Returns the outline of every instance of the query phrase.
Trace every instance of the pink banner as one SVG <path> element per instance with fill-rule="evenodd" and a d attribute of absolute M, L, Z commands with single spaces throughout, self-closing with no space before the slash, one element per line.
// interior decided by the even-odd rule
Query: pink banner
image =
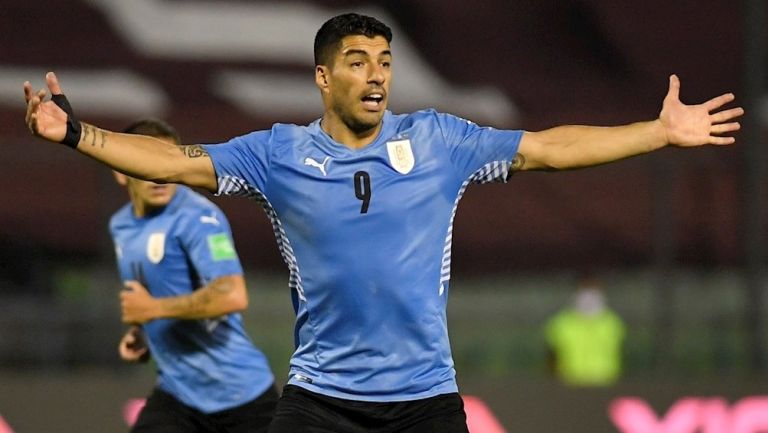
<path fill-rule="evenodd" d="M 722 397 L 687 397 L 676 400 L 664 415 L 658 416 L 646 401 L 636 397 L 624 397 L 614 400 L 609 407 L 609 416 L 620 433 L 763 433 L 768 431 L 768 396 L 751 396 L 742 399 L 731 405 Z"/>

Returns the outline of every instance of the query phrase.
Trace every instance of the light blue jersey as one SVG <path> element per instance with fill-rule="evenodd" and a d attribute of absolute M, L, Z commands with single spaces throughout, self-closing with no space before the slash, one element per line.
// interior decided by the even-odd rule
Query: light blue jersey
<path fill-rule="evenodd" d="M 522 131 L 505 131 L 478 126 L 463 119 L 429 110 L 401 116 L 385 112 L 381 135 L 365 148 L 354 150 L 333 141 L 321 128 L 318 120 L 308 126 L 277 124 L 270 130 L 254 132 L 219 145 L 207 145 L 218 178 L 218 194 L 250 197 L 263 205 L 274 226 L 278 245 L 290 271 L 290 281 L 296 314 L 296 350 L 292 358 L 289 383 L 327 396 L 366 401 L 399 401 L 419 399 L 457 391 L 446 323 L 446 301 L 449 287 L 452 227 L 458 201 L 469 184 L 506 180 L 521 137 Z"/>
<path fill-rule="evenodd" d="M 218 277 L 243 273 L 234 248 L 228 222 L 221 210 L 201 195 L 184 186 L 179 186 L 171 201 L 161 212 L 140 218 L 134 216 L 130 202 L 114 214 L 110 222 L 110 230 L 115 244 L 120 275 L 123 280 L 139 280 L 155 298 L 187 295 Z M 274 380 L 266 358 L 252 343 L 245 331 L 240 314 L 230 314 L 219 318 L 200 320 L 158 319 L 143 325 L 152 355 L 158 367 L 158 387 L 187 405 L 206 413 L 211 413 L 239 406 L 258 397 L 271 386 Z"/>

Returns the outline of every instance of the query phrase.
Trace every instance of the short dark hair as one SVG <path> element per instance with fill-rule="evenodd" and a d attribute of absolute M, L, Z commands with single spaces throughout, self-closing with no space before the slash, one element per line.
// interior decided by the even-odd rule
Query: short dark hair
<path fill-rule="evenodd" d="M 377 36 L 381 36 L 385 38 L 389 44 L 392 39 L 392 32 L 390 28 L 375 18 L 354 13 L 346 13 L 332 18 L 327 21 L 321 26 L 316 35 L 314 43 L 314 55 L 315 65 L 327 64 L 330 60 L 332 54 L 344 37 L 352 35 L 363 35 L 370 38 Z"/>
<path fill-rule="evenodd" d="M 148 118 L 136 121 L 123 130 L 124 133 L 146 135 L 156 137 L 165 137 L 173 139 L 177 145 L 182 143 L 179 135 L 173 127 L 164 121 L 157 119 Z"/>

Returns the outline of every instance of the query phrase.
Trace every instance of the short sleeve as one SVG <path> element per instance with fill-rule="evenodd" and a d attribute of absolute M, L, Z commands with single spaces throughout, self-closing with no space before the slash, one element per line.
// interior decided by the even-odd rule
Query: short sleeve
<path fill-rule="evenodd" d="M 448 114 L 436 113 L 437 121 L 449 150 L 451 160 L 462 178 L 471 180 L 478 183 L 493 182 L 499 181 L 504 182 L 508 179 L 510 165 L 516 154 L 523 131 L 519 130 L 502 130 L 491 127 L 483 127 L 462 118 Z"/>
<path fill-rule="evenodd" d="M 205 209 L 199 209 L 189 214 L 178 235 L 190 261 L 201 280 L 206 283 L 225 275 L 243 274 L 243 271 L 236 250 L 228 221 L 223 213 L 216 206 Z"/>
<path fill-rule="evenodd" d="M 216 195 L 246 196 L 257 192 L 265 193 L 269 172 L 269 163 L 271 131 L 257 131 L 234 138 L 227 142 L 218 144 L 208 144 L 202 145 L 211 157 L 216 174 L 218 185 Z"/>

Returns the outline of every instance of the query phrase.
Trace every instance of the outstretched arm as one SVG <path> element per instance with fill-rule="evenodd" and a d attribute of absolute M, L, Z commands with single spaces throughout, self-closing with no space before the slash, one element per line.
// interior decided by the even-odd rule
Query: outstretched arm
<path fill-rule="evenodd" d="M 538 132 L 525 132 L 519 146 L 513 169 L 518 170 L 557 170 L 578 168 L 601 164 L 648 152 L 670 145 L 681 147 L 691 147 L 705 145 L 727 145 L 736 142 L 733 137 L 722 135 L 739 130 L 740 124 L 733 120 L 745 113 L 741 107 L 722 110 L 723 106 L 734 100 L 734 95 L 729 92 L 698 105 L 684 105 L 679 98 L 680 81 L 676 75 L 672 75 L 660 115 L 657 120 L 612 127 L 576 126 L 561 126 Z"/>
<path fill-rule="evenodd" d="M 72 110 L 65 98 L 62 106 L 63 93 L 54 73 L 50 72 L 46 76 L 47 86 L 51 94 L 59 98 L 57 103 L 52 100 L 44 101 L 47 92 L 43 90 L 34 93 L 29 82 L 24 82 L 24 91 L 27 104 L 26 123 L 32 134 L 53 142 L 66 143 L 92 158 L 130 176 L 159 183 L 180 183 L 215 191 L 217 184 L 212 163 L 202 146 L 197 145 L 185 146 L 177 146 L 152 137 L 111 132 L 74 119 Z"/>
<path fill-rule="evenodd" d="M 142 324 L 159 318 L 194 319 L 215 318 L 226 314 L 246 310 L 248 303 L 245 281 L 242 275 L 230 275 L 217 278 L 207 285 L 187 295 L 158 298 L 152 297 L 145 287 L 136 281 L 126 281 L 126 289 L 120 293 L 123 323 L 131 324 Z"/>

